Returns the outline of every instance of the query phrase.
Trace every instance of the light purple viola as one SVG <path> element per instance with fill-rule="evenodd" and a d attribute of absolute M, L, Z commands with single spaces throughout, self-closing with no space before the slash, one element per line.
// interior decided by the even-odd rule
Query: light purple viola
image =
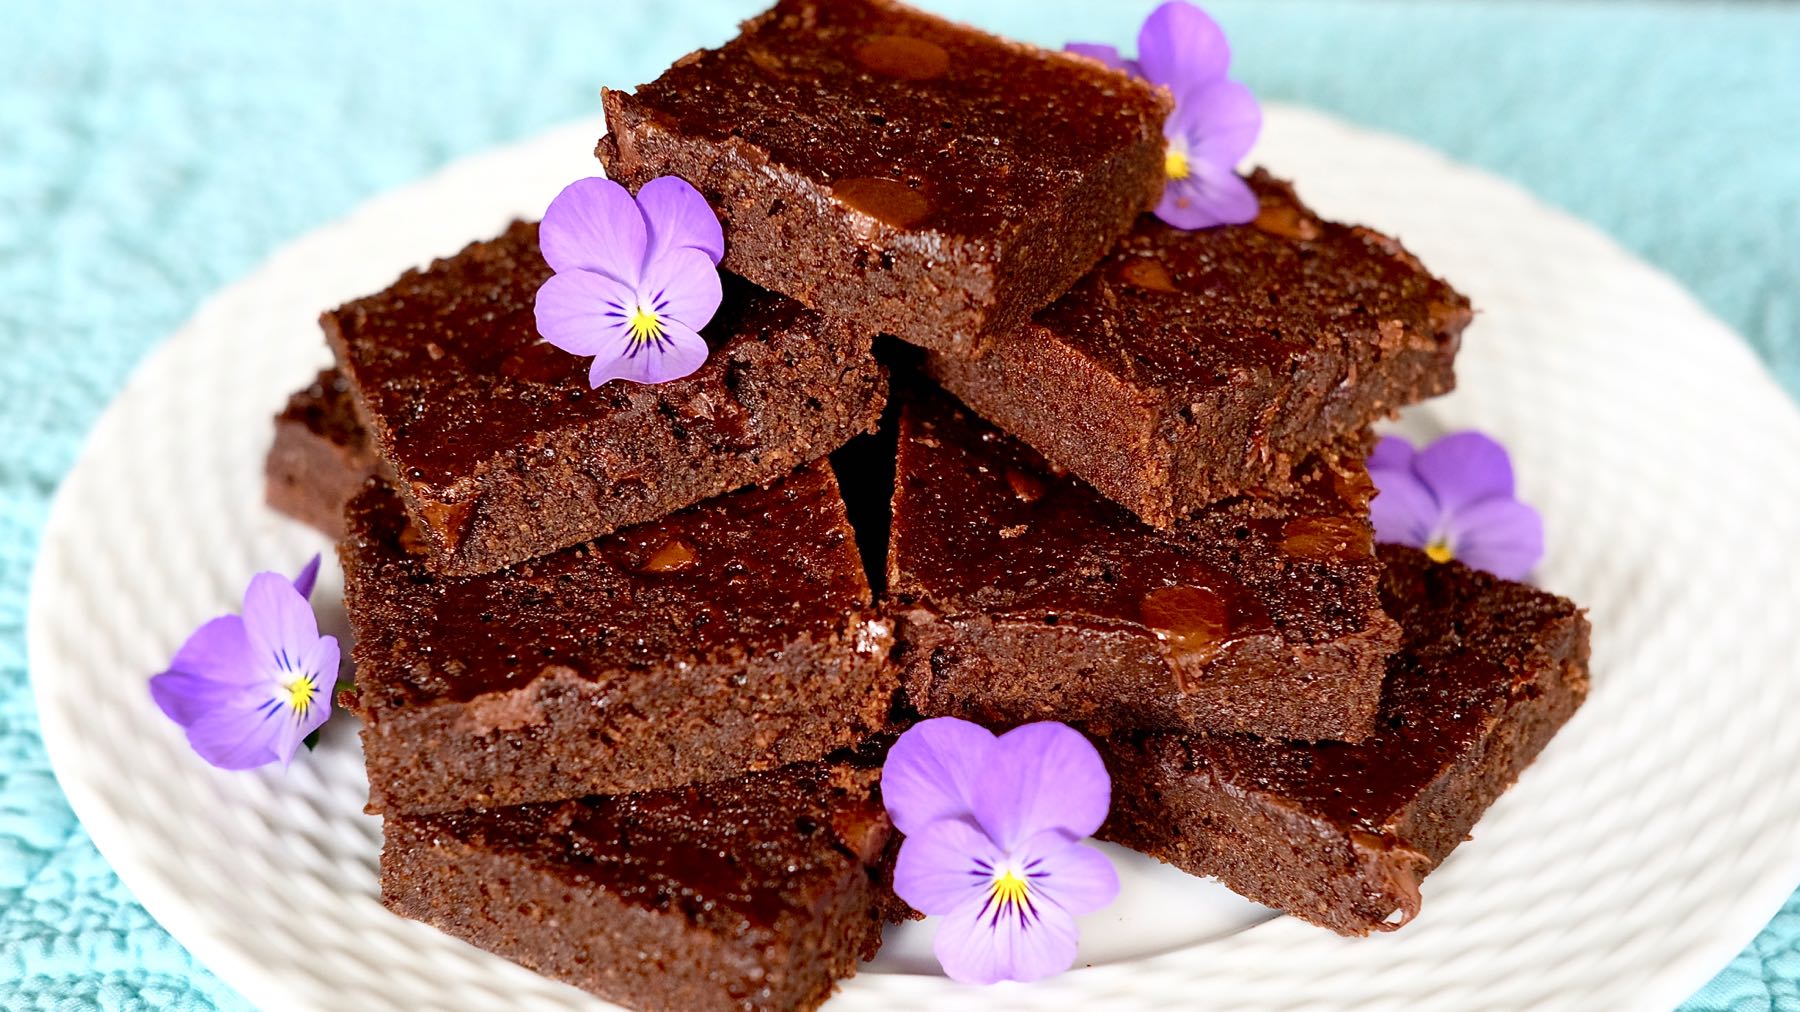
<path fill-rule="evenodd" d="M 1261 131 L 1261 108 L 1247 87 L 1227 79 L 1231 48 L 1218 24 L 1200 8 L 1183 0 L 1172 0 L 1153 11 L 1139 31 L 1137 60 L 1124 59 L 1114 46 L 1074 43 L 1065 48 L 1171 90 L 1177 106 L 1164 125 L 1166 187 L 1155 213 L 1167 223 L 1182 230 L 1248 222 L 1257 217 L 1258 200 L 1235 166 L 1247 155 Z"/>
<path fill-rule="evenodd" d="M 1490 437 L 1473 431 L 1448 434 L 1420 450 L 1401 437 L 1383 437 L 1368 460 L 1369 473 L 1379 492 L 1370 507 L 1378 541 L 1420 548 L 1436 562 L 1454 559 L 1508 580 L 1524 580 L 1544 554 L 1543 522 L 1536 510 L 1516 498 L 1513 469 L 1506 449 Z"/>
<path fill-rule="evenodd" d="M 185 641 L 166 670 L 150 679 L 150 694 L 165 714 L 185 729 L 190 746 L 207 762 L 222 769 L 241 770 L 278 762 L 287 766 L 301 743 L 329 718 L 341 651 L 335 637 L 321 635 L 309 600 L 321 562 L 316 555 L 293 580 L 272 571 L 253 576 L 244 594 L 241 615 L 223 615 L 204 624 Z"/>
<path fill-rule="evenodd" d="M 634 199 L 624 186 L 592 176 L 569 185 L 550 204 L 539 227 L 540 249 L 555 274 L 537 292 L 535 314 L 538 331 L 547 343 L 577 356 L 593 356 L 588 382 L 596 388 L 616 378 L 649 385 L 686 377 L 698 369 L 708 356 L 708 345 L 700 333 L 717 311 L 723 296 L 718 266 L 724 252 L 722 227 L 701 193 L 678 177 L 660 177 L 645 184 Z"/>
<path fill-rule="evenodd" d="M 922 913 L 942 918 L 933 944 L 946 975 L 963 983 L 988 984 L 1003 980 L 1032 981 L 1059 973 L 1071 967 L 1077 952 L 1077 917 L 1110 905 L 1120 889 L 1117 874 L 1104 854 L 1080 842 L 1098 830 L 1110 806 L 1110 779 L 1096 750 L 1081 734 L 1060 723 L 1030 723 L 998 737 L 978 725 L 955 718 L 935 718 L 911 727 L 893 745 L 883 770 L 881 791 L 889 814 L 904 837 L 897 859 L 894 887 L 900 898 Z"/>

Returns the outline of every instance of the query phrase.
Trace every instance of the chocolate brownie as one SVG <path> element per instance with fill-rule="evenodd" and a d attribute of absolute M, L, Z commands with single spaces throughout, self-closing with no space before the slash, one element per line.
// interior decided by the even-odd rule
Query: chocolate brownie
<path fill-rule="evenodd" d="M 540 342 L 534 321 L 534 294 L 551 273 L 538 252 L 535 224 L 515 223 L 499 239 L 477 243 L 423 271 L 408 272 L 387 290 L 325 314 L 322 324 L 365 422 L 440 573 L 484 573 L 658 517 L 746 484 L 769 482 L 874 427 L 885 399 L 885 376 L 869 351 L 872 332 L 830 320 L 732 277 L 726 280 L 723 306 L 705 332 L 713 353 L 690 377 L 654 386 L 619 381 L 589 389 L 588 361 Z"/>
<path fill-rule="evenodd" d="M 1359 444 L 1304 464 L 1294 489 L 1281 497 L 1248 496 L 1215 506 L 1168 531 L 1156 531 L 935 391 L 908 392 L 901 408 L 889 570 L 890 606 L 902 622 L 904 682 L 912 703 L 926 716 L 956 715 L 992 726 L 1060 719 L 1102 733 L 1112 729 L 1227 730 L 1298 739 L 1359 739 L 1373 730 L 1386 663 L 1400 632 L 1382 610 L 1367 506 L 1372 495 Z"/>
<path fill-rule="evenodd" d="M 1450 563 L 1437 565 L 1415 550 L 1384 546 L 1383 601 L 1405 630 L 1404 644 L 1391 662 L 1377 735 L 1361 744 L 1290 744 L 1230 736 L 1128 735 L 1099 743 L 1113 777 L 1115 807 L 1100 834 L 1199 875 L 1214 876 L 1251 899 L 1351 936 L 1399 927 L 1419 912 L 1419 881 L 1460 844 L 1489 805 L 1511 784 L 1584 700 L 1588 687 L 1589 626 L 1580 609 L 1562 598 Z"/>
<path fill-rule="evenodd" d="M 1471 314 L 1468 300 L 1428 272 L 1398 242 L 1368 229 L 1325 222 L 1301 204 L 1290 186 L 1259 171 L 1249 178 L 1263 205 L 1254 224 L 1183 232 L 1146 216 L 1079 285 L 978 361 L 933 355 L 926 371 L 969 406 L 1156 527 L 1165 527 L 1215 501 L 1256 488 L 1284 489 L 1313 451 L 1402 407 L 1453 388 L 1453 359 Z"/>
<path fill-rule="evenodd" d="M 680 175 L 704 192 L 726 223 L 726 268 L 838 318 L 948 354 L 976 354 L 991 336 L 1013 330 L 1075 283 L 1159 196 L 1164 182 L 1164 121 L 1172 105 L 1167 94 L 1085 59 L 1000 39 L 887 0 L 781 0 L 720 49 L 695 52 L 634 93 L 607 91 L 603 97 L 609 132 L 596 149 L 609 175 L 634 189 L 655 176 Z"/>
<path fill-rule="evenodd" d="M 897 839 L 877 797 L 878 770 L 847 764 L 809 763 L 702 786 L 559 803 L 429 816 L 387 816 L 381 862 L 382 897 L 388 908 L 611 1001 L 637 1009 L 789 1010 L 815 1008 L 880 945 L 883 922 L 898 912 L 887 882 Z"/>
<path fill-rule="evenodd" d="M 356 692 L 347 704 L 361 716 L 373 811 L 428 812 L 657 789 L 821 758 L 883 727 L 898 682 L 889 664 L 890 624 L 876 614 L 840 496 L 828 467 L 801 470 L 769 488 L 753 487 L 499 573 L 454 578 L 434 573 L 395 494 L 374 482 L 348 508 L 349 537 L 339 547 L 346 581 L 346 609 L 355 638 Z"/>
<path fill-rule="evenodd" d="M 380 461 L 356 415 L 346 382 L 337 370 L 324 370 L 308 386 L 292 394 L 275 420 L 275 436 L 265 463 L 266 500 L 271 507 L 336 539 L 344 535 L 344 508 L 369 478 L 381 471 Z"/>

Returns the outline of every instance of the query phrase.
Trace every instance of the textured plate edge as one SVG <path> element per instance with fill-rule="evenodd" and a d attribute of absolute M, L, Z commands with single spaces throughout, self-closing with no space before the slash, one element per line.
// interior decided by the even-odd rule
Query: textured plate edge
<path fill-rule="evenodd" d="M 278 248 L 262 264 L 209 297 L 169 338 L 148 350 L 84 440 L 79 454 L 58 486 L 34 554 L 26 629 L 27 661 L 42 735 L 57 781 L 84 827 L 100 826 L 106 833 L 88 835 L 134 896 L 186 948 L 241 994 L 253 990 L 238 981 L 270 981 L 256 964 L 214 940 L 173 890 L 167 890 L 114 842 L 129 834 L 129 827 L 83 782 L 70 783 L 63 771 L 80 767 L 77 730 L 53 707 L 45 707 L 49 692 L 32 661 L 48 634 L 38 602 L 46 574 L 43 548 L 63 534 L 62 504 L 72 476 L 88 461 L 100 432 L 116 423 L 116 407 L 201 319 L 216 309 L 225 293 L 282 269 L 290 258 L 301 259 L 312 246 L 323 245 L 396 199 L 428 200 L 430 193 L 466 177 L 475 179 L 551 138 L 583 130 L 597 137 L 595 121 L 583 120 L 456 161 L 428 177 L 372 197 L 351 212 Z M 1441 169 L 1509 190 L 1511 198 L 1529 203 L 1564 229 L 1578 230 L 1680 294 L 1691 311 L 1734 337 L 1731 345 L 1800 424 L 1800 415 L 1763 363 L 1740 338 L 1682 286 L 1585 221 L 1543 201 L 1516 184 L 1465 165 L 1412 140 L 1355 126 L 1309 109 L 1270 102 L 1280 115 L 1430 160 Z M 1783 867 L 1766 869 L 1758 879 L 1767 899 L 1754 903 L 1741 899 L 1733 907 L 1732 927 L 1710 931 L 1708 944 L 1693 946 L 1678 959 L 1661 962 L 1640 979 L 1640 992 L 1631 996 L 1634 1007 L 1665 1007 L 1679 1002 L 1702 986 L 1750 942 L 1786 900 L 1800 876 L 1799 852 Z M 1283 930 L 1317 931 L 1287 919 L 1275 919 L 1233 937 L 1267 941 Z M 1070 983 L 1172 958 L 1166 955 L 1132 963 L 1073 971 Z M 1786 821 L 1800 827 L 1800 813 Z M 270 1001 L 268 1007 L 298 1007 Z"/>

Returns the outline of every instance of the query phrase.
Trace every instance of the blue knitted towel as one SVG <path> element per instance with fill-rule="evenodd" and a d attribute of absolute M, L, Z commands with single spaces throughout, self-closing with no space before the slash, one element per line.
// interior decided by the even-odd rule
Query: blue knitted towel
<path fill-rule="evenodd" d="M 143 913 L 96 853 L 57 790 L 36 731 L 22 638 L 28 573 L 50 495 L 90 425 L 141 356 L 186 317 L 202 297 L 244 273 L 281 243 L 460 156 L 596 110 L 599 86 L 644 82 L 683 51 L 723 40 L 762 0 L 546 0 L 498 6 L 425 1 L 288 0 L 284 3 L 9 0 L 0 16 L 0 503 L 0 1008 L 236 1008 L 244 1004 Z M 1212 3 L 1237 47 L 1236 71 L 1264 96 L 1314 105 L 1368 125 L 1410 135 L 1525 184 L 1546 199 L 1592 220 L 1680 279 L 1751 340 L 1792 392 L 1800 388 L 1800 10 L 1800 6 L 1351 2 Z M 1148 0 L 923 0 L 931 8 L 1050 45 L 1078 38 L 1129 43 Z M 1695 1010 L 1800 1009 L 1800 899 L 1688 1006 Z"/>

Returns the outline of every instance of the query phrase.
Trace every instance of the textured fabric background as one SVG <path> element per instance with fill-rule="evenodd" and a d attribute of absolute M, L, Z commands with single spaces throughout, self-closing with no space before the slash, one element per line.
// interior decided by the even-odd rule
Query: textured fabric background
<path fill-rule="evenodd" d="M 48 769 L 31 705 L 23 633 L 29 568 L 50 495 L 88 428 L 138 360 L 214 290 L 240 276 L 281 243 L 460 156 L 596 110 L 599 86 L 640 83 L 687 49 L 721 40 L 760 0 L 557 0 L 481 6 L 439 0 L 83 3 L 72 0 L 7 0 L 0 8 L 0 576 L 0 1008 L 236 1008 L 244 1005 L 137 908 L 72 817 Z M 1545 199 L 1594 221 L 1685 283 L 1752 342 L 1791 391 L 1800 391 L 1800 74 L 1800 7 L 1469 2 L 1227 2 L 1212 5 L 1236 43 L 1238 72 L 1264 96 L 1312 104 L 1368 125 L 1409 135 L 1525 184 Z M 1080 37 L 1128 43 L 1149 3 L 1065 0 L 927 0 L 928 6 L 1049 45 Z M 1800 895 L 1752 945 L 1689 1003 L 1691 1009 L 1800 1010 Z"/>

